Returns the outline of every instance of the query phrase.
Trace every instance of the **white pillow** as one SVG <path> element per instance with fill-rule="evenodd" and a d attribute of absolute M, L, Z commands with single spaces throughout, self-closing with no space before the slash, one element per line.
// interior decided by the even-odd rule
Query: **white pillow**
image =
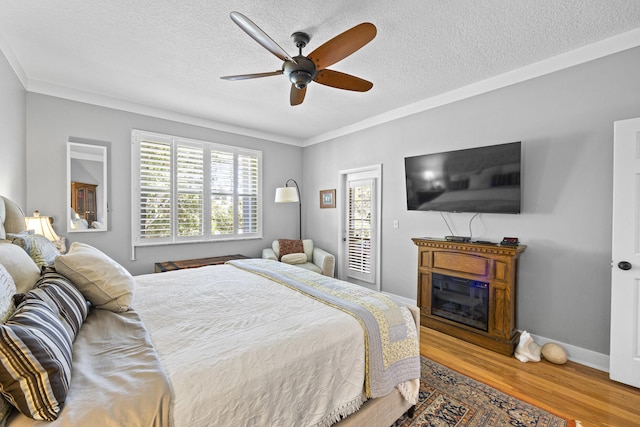
<path fill-rule="evenodd" d="M 12 313 L 14 308 L 13 300 L 13 296 L 16 292 L 16 287 L 12 277 L 10 274 L 2 264 L 0 264 L 0 322 L 3 323 L 7 320 Z"/>
<path fill-rule="evenodd" d="M 281 258 L 281 262 L 282 262 L 290 264 L 302 264 L 307 262 L 307 257 L 305 253 L 290 253 L 292 254 L 287 254 L 282 256 Z"/>
<path fill-rule="evenodd" d="M 40 270 L 36 264 L 22 248 L 16 245 L 9 243 L 0 243 L 0 261 L 12 277 L 15 284 L 17 293 L 26 293 L 32 289 L 40 277 Z"/>
<path fill-rule="evenodd" d="M 105 309 L 115 312 L 123 312 L 130 309 L 134 297 L 135 281 L 129 272 L 115 261 L 99 250 L 89 245 L 73 241 L 67 254 L 57 256 L 54 263 L 56 271 L 71 280 L 84 296 L 97 308 Z"/>
<path fill-rule="evenodd" d="M 74 230 L 84 229 L 88 229 L 88 222 L 83 218 L 80 218 L 76 219 L 72 219 L 70 225 L 71 223 L 71 229 Z"/>
<path fill-rule="evenodd" d="M 478 173 L 470 175 L 469 180 L 469 190 L 486 189 L 491 187 L 491 182 L 494 175 L 499 172 L 499 167 L 492 167 L 479 171 Z"/>
<path fill-rule="evenodd" d="M 0 199 L 0 240 L 4 240 L 6 237 L 6 233 L 5 229 L 4 224 L 6 217 L 6 210 L 4 200 L 1 196 Z"/>

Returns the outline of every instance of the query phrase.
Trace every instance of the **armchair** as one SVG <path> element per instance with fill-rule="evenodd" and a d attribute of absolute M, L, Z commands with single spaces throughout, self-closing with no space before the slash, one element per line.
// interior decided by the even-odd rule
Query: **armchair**
<path fill-rule="evenodd" d="M 306 259 L 295 256 L 291 263 L 303 268 L 328 276 L 333 277 L 335 265 L 335 257 L 324 250 L 314 246 L 312 239 L 304 239 L 302 242 Z M 278 240 L 272 241 L 272 247 L 263 249 L 262 254 L 262 259 L 270 259 L 278 261 L 280 253 L 280 245 Z M 288 254 L 291 255 L 299 255 L 297 254 Z M 286 260 L 282 262 L 288 262 Z"/>

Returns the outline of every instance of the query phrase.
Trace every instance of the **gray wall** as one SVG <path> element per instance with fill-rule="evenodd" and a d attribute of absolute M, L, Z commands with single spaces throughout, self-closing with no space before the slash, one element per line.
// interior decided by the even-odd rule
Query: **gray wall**
<path fill-rule="evenodd" d="M 404 157 L 469 147 L 519 141 L 523 141 L 523 213 L 519 215 L 483 214 L 473 221 L 473 236 L 498 242 L 504 236 L 517 236 L 528 248 L 521 258 L 517 304 L 518 327 L 534 334 L 605 354 L 609 354 L 612 172 L 613 121 L 640 116 L 640 47 L 618 54 L 378 126 L 328 142 L 307 147 L 304 151 L 304 184 L 307 191 L 305 213 L 307 235 L 333 253 L 338 253 L 337 227 L 340 213 L 335 209 L 318 209 L 317 194 L 320 189 L 338 188 L 338 171 L 376 164 L 383 164 L 382 255 L 382 290 L 416 300 L 417 289 L 417 250 L 410 238 L 425 236 L 441 237 L 450 234 L 439 213 L 406 211 Z M 445 214 L 455 227 L 454 234 L 467 235 L 471 214 Z M 392 228 L 397 218 L 400 228 Z"/>
<path fill-rule="evenodd" d="M 26 174 L 26 149 L 25 145 L 26 119 L 26 93 L 20 81 L 2 53 L 0 51 L 0 156 L 2 163 L 0 170 L 0 194 L 10 198 L 24 207 L 27 199 L 27 192 L 25 180 Z"/>
<path fill-rule="evenodd" d="M 609 347 L 612 171 L 612 123 L 616 120 L 640 116 L 640 78 L 640 49 L 635 49 L 392 122 L 303 149 L 261 140 L 36 94 L 27 94 L 25 119 L 25 92 L 1 54 L 0 58 L 0 144 L 4 167 L 0 169 L 0 193 L 16 199 L 28 212 L 35 209 L 62 220 L 66 211 L 65 155 L 66 140 L 74 138 L 111 142 L 111 220 L 109 233 L 71 234 L 66 237 L 92 244 L 108 253 L 135 274 L 149 272 L 156 261 L 235 253 L 259 256 L 260 249 L 279 237 L 295 237 L 297 230 L 297 208 L 292 205 L 274 205 L 273 189 L 290 177 L 302 184 L 305 234 L 330 251 L 337 253 L 337 209 L 318 209 L 318 190 L 338 187 L 338 171 L 375 164 L 383 164 L 382 290 L 410 298 L 416 298 L 416 249 L 409 238 L 417 236 L 442 236 L 449 233 L 438 213 L 408 212 L 405 207 L 403 157 L 412 155 L 520 140 L 524 143 L 524 212 L 520 216 L 483 214 L 473 222 L 474 237 L 495 240 L 507 235 L 517 236 L 529 247 L 522 257 L 518 295 L 518 327 L 539 335 L 608 355 Z M 197 244 L 139 249 L 137 261 L 130 262 L 130 199 L 131 195 L 130 128 L 139 128 L 260 149 L 264 151 L 264 239 L 246 242 Z M 449 214 L 457 234 L 466 234 L 470 214 Z M 392 220 L 399 219 L 400 229 L 392 229 Z"/>
<path fill-rule="evenodd" d="M 134 274 L 151 273 L 154 262 L 195 258 L 238 253 L 259 258 L 263 247 L 270 247 L 272 240 L 279 238 L 294 238 L 297 234 L 298 209 L 292 205 L 275 205 L 274 200 L 275 188 L 283 185 L 287 178 L 302 179 L 302 148 L 204 128 L 37 94 L 29 93 L 27 97 L 27 155 L 29 159 L 27 170 L 27 212 L 37 209 L 44 215 L 55 217 L 57 234 L 65 235 L 69 241 L 81 241 L 94 246 L 108 254 Z M 263 234 L 264 238 L 244 241 L 188 244 L 137 248 L 137 261 L 131 261 L 131 132 L 133 128 L 234 145 L 263 151 Z M 109 143 L 110 174 L 109 181 L 109 231 L 97 233 L 67 233 L 63 223 L 66 217 L 66 144 L 69 139 L 87 141 L 100 141 Z"/>

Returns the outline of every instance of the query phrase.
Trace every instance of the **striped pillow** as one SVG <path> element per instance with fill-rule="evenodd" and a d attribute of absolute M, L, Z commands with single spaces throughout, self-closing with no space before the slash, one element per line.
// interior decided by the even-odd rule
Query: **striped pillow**
<path fill-rule="evenodd" d="M 32 291 L 27 294 L 27 298 L 36 298 L 48 303 L 51 307 L 56 309 L 71 331 L 72 336 L 75 338 L 88 314 L 88 304 L 86 299 L 74 285 L 64 276 L 56 272 L 54 268 L 45 267 L 39 280 Z"/>
<path fill-rule="evenodd" d="M 2 264 L 0 264 L 0 322 L 3 323 L 11 316 L 14 310 L 13 296 L 16 291 L 16 287 L 12 278 L 12 277 Z M 12 407 L 1 395 L 0 397 L 0 426 L 4 426 L 8 416 Z M 0 196 L 0 204 L 4 204 L 2 199 Z"/>
<path fill-rule="evenodd" d="M 80 293 L 62 276 L 52 271 L 45 271 L 37 287 L 28 293 L 17 308 L 15 313 L 4 325 L 0 325 L 0 390 L 10 403 L 24 414 L 36 420 L 56 420 L 66 398 L 70 383 L 72 359 L 72 344 L 76 334 L 87 315 L 87 303 Z"/>

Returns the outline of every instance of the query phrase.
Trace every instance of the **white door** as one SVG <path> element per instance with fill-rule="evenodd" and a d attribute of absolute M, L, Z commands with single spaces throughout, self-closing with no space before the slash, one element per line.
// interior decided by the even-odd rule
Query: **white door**
<path fill-rule="evenodd" d="M 640 118 L 614 122 L 614 168 L 613 213 L 612 268 L 610 362 L 610 375 L 611 379 L 640 388 Z"/>
<path fill-rule="evenodd" d="M 374 290 L 380 290 L 379 275 L 379 234 L 380 230 L 379 221 L 379 191 L 380 171 L 378 166 L 372 169 L 353 171 L 343 174 L 344 202 L 342 226 L 342 243 L 339 257 L 342 261 L 339 270 L 339 277 L 344 280 L 359 284 Z"/>

